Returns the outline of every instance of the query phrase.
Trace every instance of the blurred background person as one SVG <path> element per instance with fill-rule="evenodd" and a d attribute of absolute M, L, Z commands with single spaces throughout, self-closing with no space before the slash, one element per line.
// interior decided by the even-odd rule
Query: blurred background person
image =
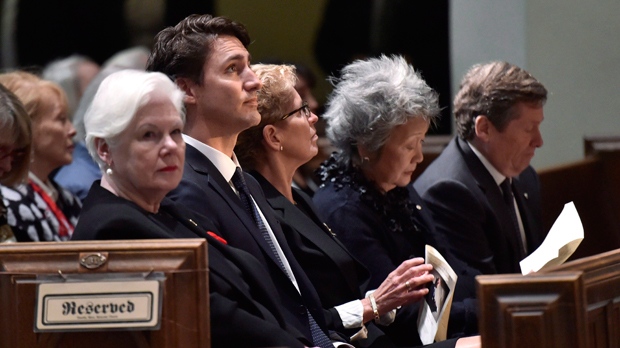
<path fill-rule="evenodd" d="M 95 76 L 100 72 L 100 65 L 84 55 L 74 54 L 67 57 L 55 60 L 47 64 L 42 71 L 42 78 L 56 83 L 62 87 L 67 97 L 68 109 L 68 114 L 73 116 L 86 89 Z"/>
<path fill-rule="evenodd" d="M 32 131 L 32 150 L 29 168 L 28 182 L 14 188 L 2 187 L 2 194 L 8 210 L 9 223 L 13 229 L 17 241 L 61 241 L 68 240 L 72 234 L 82 206 L 80 200 L 49 177 L 54 170 L 71 162 L 74 145 L 72 140 L 75 131 L 68 114 L 66 97 L 61 87 L 56 84 L 24 71 L 15 71 L 0 75 L 0 83 L 10 90 L 20 99 L 31 119 Z"/>
<path fill-rule="evenodd" d="M 226 240 L 215 236 L 213 223 L 165 197 L 181 181 L 185 156 L 185 143 L 181 135 L 185 119 L 183 104 L 183 93 L 165 74 L 128 70 L 124 70 L 112 74 L 103 81 L 85 117 L 86 139 L 90 153 L 101 168 L 103 178 L 94 183 L 84 202 L 83 211 L 72 240 L 107 239 L 206 238 L 208 242 L 211 331 L 212 347 L 261 347 L 272 346 L 303 347 L 302 343 L 286 330 L 287 326 L 279 310 L 275 287 L 267 274 L 249 254 L 226 246 Z"/>
<path fill-rule="evenodd" d="M 9 187 L 20 184 L 26 180 L 28 172 L 28 168 L 30 160 L 30 149 L 32 138 L 32 134 L 30 122 L 30 118 L 24 107 L 17 97 L 0 83 L 0 184 Z M 0 189 L 0 243 L 7 242 L 16 242 L 16 238 L 8 222 L 7 209 L 2 196 L 2 192 Z"/>
<path fill-rule="evenodd" d="M 439 115 L 437 95 L 402 56 L 382 57 L 356 61 L 344 67 L 329 100 L 324 115 L 328 124 L 327 135 L 339 151 L 323 164 L 320 175 L 323 183 L 313 198 L 321 218 L 328 224 L 351 253 L 366 266 L 371 275 L 369 289 L 376 287 L 402 262 L 413 257 L 424 257 L 426 244 L 433 246 L 443 255 L 459 277 L 451 311 L 448 337 L 461 337 L 477 333 L 477 303 L 475 299 L 474 272 L 449 254 L 444 242 L 437 238 L 430 215 L 416 192 L 408 189 L 412 174 L 423 158 L 422 144 L 429 127 Z M 395 322 L 383 330 L 399 345 L 420 345 L 419 337 L 411 333 L 418 316 L 419 304 L 398 310 Z"/>
<path fill-rule="evenodd" d="M 97 165 L 89 154 L 85 144 L 85 137 L 84 116 L 90 105 L 102 81 L 111 74 L 117 71 L 125 69 L 131 69 L 144 70 L 150 50 L 142 46 L 136 46 L 118 52 L 104 62 L 99 72 L 92 80 L 84 92 L 79 102 L 77 109 L 72 118 L 76 133 L 74 137 L 75 148 L 73 161 L 69 164 L 62 167 L 56 172 L 54 178 L 57 182 L 82 200 L 85 198 L 93 182 L 101 178 L 101 173 Z"/>
<path fill-rule="evenodd" d="M 344 247 L 318 217 L 310 197 L 292 186 L 294 174 L 299 167 L 317 154 L 318 150 L 315 125 L 318 119 L 296 90 L 295 66 L 255 64 L 252 68 L 263 84 L 258 93 L 258 110 L 261 116 L 260 124 L 244 131 L 239 135 L 235 152 L 241 165 L 253 175 L 262 187 L 269 204 L 273 209 L 294 255 L 314 285 L 324 308 L 331 308 L 325 312 L 328 320 L 339 331 L 354 336 L 353 343 L 362 347 L 389 347 L 395 345 L 371 322 L 375 317 L 374 308 L 383 316 L 382 323 L 391 324 L 396 307 L 420 300 L 428 291 L 423 285 L 433 278 L 428 276 L 430 265 L 423 265 L 423 259 L 408 261 L 392 272 L 373 294 L 373 301 L 364 297 L 361 287 L 368 279 L 369 273 Z M 368 330 L 367 335 L 356 334 L 365 323 Z"/>
<path fill-rule="evenodd" d="M 293 178 L 293 185 L 311 196 L 318 190 L 319 180 L 315 173 L 323 161 L 327 159 L 334 150 L 329 141 L 325 135 L 325 124 L 324 119 L 319 116 L 323 112 L 323 106 L 319 104 L 313 92 L 316 85 L 316 74 L 307 66 L 300 63 L 294 64 L 297 78 L 295 85 L 295 89 L 303 101 L 306 102 L 310 111 L 319 117 L 314 125 L 318 137 L 317 141 L 318 151 L 312 158 L 301 165 L 297 170 Z"/>
<path fill-rule="evenodd" d="M 156 0 L 146 3 L 142 0 L 91 0 L 86 2 L 79 0 L 54 0 L 42 2 L 37 0 L 0 0 L 0 26 L 2 30 L 0 37 L 0 66 L 6 68 L 16 68 L 22 66 L 44 66 L 50 61 L 75 54 L 87 56 L 100 64 L 117 52 L 126 48 L 138 45 L 151 46 L 155 35 L 163 27 L 173 25 L 186 16 L 193 13 L 215 13 L 215 3 L 211 0 Z"/>

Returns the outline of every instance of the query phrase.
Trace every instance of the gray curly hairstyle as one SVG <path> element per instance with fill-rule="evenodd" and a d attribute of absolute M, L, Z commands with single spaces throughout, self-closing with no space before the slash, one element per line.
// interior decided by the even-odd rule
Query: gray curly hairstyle
<path fill-rule="evenodd" d="M 323 115 L 327 122 L 327 136 L 339 151 L 338 160 L 348 165 L 358 165 L 362 162 L 357 147 L 362 146 L 369 151 L 378 153 L 385 144 L 393 128 L 406 123 L 411 118 L 421 117 L 433 125 L 439 116 L 438 95 L 405 60 L 402 56 L 389 56 L 381 55 L 381 57 L 355 61 L 342 69 L 340 78 L 329 78 L 335 88 L 329 98 L 326 111 Z"/>

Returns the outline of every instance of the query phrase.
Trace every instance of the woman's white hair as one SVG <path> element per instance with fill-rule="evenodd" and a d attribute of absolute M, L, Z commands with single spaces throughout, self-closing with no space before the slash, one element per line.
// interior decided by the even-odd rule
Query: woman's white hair
<path fill-rule="evenodd" d="M 184 93 L 164 74 L 157 72 L 147 72 L 140 70 L 125 69 L 111 74 L 103 80 L 98 89 L 91 104 L 85 114 L 84 119 L 86 134 L 86 145 L 91 156 L 98 164 L 101 170 L 105 170 L 106 163 L 98 156 L 94 138 L 102 138 L 109 144 L 113 144 L 115 139 L 125 130 L 134 118 L 139 109 L 150 101 L 153 94 L 162 94 L 168 97 L 180 114 L 185 123 L 185 112 L 183 104 Z"/>

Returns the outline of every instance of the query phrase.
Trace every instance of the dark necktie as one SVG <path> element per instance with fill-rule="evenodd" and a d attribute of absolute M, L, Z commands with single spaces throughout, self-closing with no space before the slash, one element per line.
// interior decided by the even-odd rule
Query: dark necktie
<path fill-rule="evenodd" d="M 510 178 L 506 178 L 500 185 L 505 203 L 510 213 L 514 228 L 518 238 L 520 250 L 523 254 L 522 257 L 525 257 L 527 254 L 526 248 L 524 246 L 523 240 L 519 226 L 518 219 L 515 208 L 513 191 L 512 190 Z"/>
<path fill-rule="evenodd" d="M 280 257 L 264 223 L 260 215 L 256 206 L 253 202 L 251 195 L 244 178 L 241 169 L 237 167 L 231 181 L 236 188 L 239 194 L 239 196 L 246 211 L 251 216 L 270 248 L 281 269 L 290 277 Z M 334 347 L 327 335 L 322 331 L 309 311 L 306 309 L 308 319 L 314 345 L 324 348 L 332 348 Z"/>

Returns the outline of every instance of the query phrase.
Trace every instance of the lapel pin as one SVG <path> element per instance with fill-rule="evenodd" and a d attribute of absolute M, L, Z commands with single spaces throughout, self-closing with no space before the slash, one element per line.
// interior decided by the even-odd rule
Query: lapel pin
<path fill-rule="evenodd" d="M 525 193 L 524 194 L 525 199 L 529 199 L 529 196 L 527 192 Z"/>
<path fill-rule="evenodd" d="M 417 204 L 419 205 L 416 205 L 417 210 L 422 210 L 422 209 L 421 205 Z"/>
<path fill-rule="evenodd" d="M 324 222 L 323 224 L 331 235 L 334 237 L 336 237 L 336 235 L 326 223 Z"/>

